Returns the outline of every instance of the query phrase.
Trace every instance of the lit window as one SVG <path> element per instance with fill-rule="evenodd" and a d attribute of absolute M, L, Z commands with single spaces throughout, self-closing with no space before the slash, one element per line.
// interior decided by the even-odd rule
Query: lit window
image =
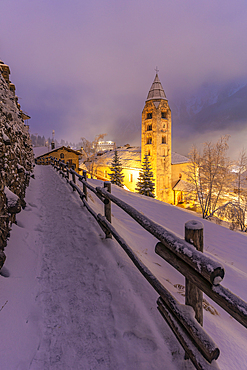
<path fill-rule="evenodd" d="M 129 174 L 129 182 L 133 182 L 133 174 L 131 174 L 133 173 Z"/>

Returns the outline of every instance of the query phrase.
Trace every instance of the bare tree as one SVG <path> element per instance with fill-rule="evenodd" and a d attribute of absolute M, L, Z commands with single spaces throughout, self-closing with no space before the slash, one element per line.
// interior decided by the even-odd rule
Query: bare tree
<path fill-rule="evenodd" d="M 234 186 L 235 188 L 235 192 L 237 192 L 238 202 L 239 204 L 243 202 L 246 199 L 247 195 L 247 182 L 246 178 L 247 174 L 246 175 L 247 165 L 247 155 L 245 149 L 242 149 L 239 154 L 238 160 L 237 161 L 235 165 L 235 170 L 236 178 Z"/>
<path fill-rule="evenodd" d="M 96 155 L 98 150 L 99 142 L 107 135 L 105 134 L 100 134 L 94 137 L 96 138 L 91 142 L 86 139 L 87 138 L 82 137 L 81 139 L 82 143 L 83 153 L 84 154 L 86 158 L 85 162 L 87 162 L 87 165 L 90 173 L 93 175 L 95 169 L 95 165 Z"/>
<path fill-rule="evenodd" d="M 232 229 L 239 229 L 242 231 L 246 231 L 246 222 L 247 200 L 247 155 L 245 149 L 242 149 L 239 154 L 238 160 L 235 163 L 233 171 L 234 180 L 233 181 L 233 186 L 235 197 L 233 194 L 233 201 L 229 202 L 217 212 L 217 216 L 222 218 L 223 217 L 232 223 L 230 227 Z"/>
<path fill-rule="evenodd" d="M 227 156 L 228 144 L 228 136 L 222 136 L 216 144 L 209 142 L 204 143 L 202 155 L 195 146 L 194 146 L 189 154 L 189 157 L 191 162 L 188 166 L 188 170 L 186 171 L 187 179 L 193 186 L 202 211 L 203 218 L 209 218 L 214 214 L 217 208 L 222 205 L 229 191 L 229 188 L 231 184 L 231 162 Z"/>
<path fill-rule="evenodd" d="M 231 201 L 218 208 L 215 212 L 215 216 L 216 216 L 220 219 L 225 219 L 230 222 L 230 229 L 232 230 L 239 229 L 246 232 L 246 211 L 247 211 L 246 207 L 246 203 L 242 204 L 238 202 Z"/>

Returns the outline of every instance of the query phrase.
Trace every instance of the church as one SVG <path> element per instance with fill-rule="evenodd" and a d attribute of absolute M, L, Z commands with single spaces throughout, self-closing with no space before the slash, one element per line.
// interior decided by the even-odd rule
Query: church
<path fill-rule="evenodd" d="M 117 148 L 118 154 L 122 163 L 124 178 L 124 184 L 127 189 L 134 192 L 138 180 L 141 164 L 146 154 L 148 155 L 151 164 L 154 177 L 156 199 L 176 205 L 183 202 L 184 194 L 188 189 L 185 172 L 189 162 L 188 158 L 172 151 L 172 125 L 171 112 L 166 95 L 158 76 L 157 72 L 155 78 L 148 93 L 142 113 L 141 136 L 141 148 L 128 146 Z M 96 160 L 94 173 L 97 177 L 104 180 L 109 180 L 110 168 L 114 153 L 114 151 L 105 153 Z"/>

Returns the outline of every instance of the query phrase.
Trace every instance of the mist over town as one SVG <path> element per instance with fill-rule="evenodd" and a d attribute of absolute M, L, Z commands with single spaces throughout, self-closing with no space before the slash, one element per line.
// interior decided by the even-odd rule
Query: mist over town
<path fill-rule="evenodd" d="M 78 142 L 81 136 L 86 137 L 91 141 L 98 133 L 107 133 L 106 139 L 115 141 L 119 145 L 140 145 L 140 118 L 146 96 L 155 75 L 154 69 L 158 66 L 159 76 L 170 104 L 173 118 L 173 149 L 186 155 L 194 142 L 199 144 L 209 139 L 226 133 L 231 135 L 230 152 L 236 157 L 237 148 L 245 146 L 244 138 L 246 129 L 246 84 L 247 80 L 246 67 L 246 5 L 241 1 L 209 1 L 205 3 L 194 1 L 174 1 L 170 3 L 158 0 L 151 3 L 147 1 L 121 2 L 115 1 L 69 2 L 65 0 L 49 2 L 11 1 L 4 0 L 2 10 L 0 47 L 3 60 L 11 66 L 11 78 L 17 86 L 17 94 L 24 103 L 24 108 L 33 119 L 29 122 L 31 133 L 49 137 L 54 129 L 57 141 Z M 10 18 L 15 27 L 8 27 Z M 223 109 L 225 103 L 227 110 Z"/>

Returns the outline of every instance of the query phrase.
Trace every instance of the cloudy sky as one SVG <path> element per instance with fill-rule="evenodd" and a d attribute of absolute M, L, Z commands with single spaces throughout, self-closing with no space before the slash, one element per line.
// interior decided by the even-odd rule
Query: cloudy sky
<path fill-rule="evenodd" d="M 121 0 L 1 0 L 0 27 L 0 59 L 11 67 L 11 81 L 15 84 L 22 109 L 31 115 L 30 131 L 48 137 L 54 128 L 56 138 L 77 142 L 83 136 L 91 140 L 96 134 L 107 133 L 107 140 L 116 140 L 117 144 L 139 144 L 139 131 L 141 114 L 147 94 L 155 76 L 155 66 L 159 67 L 159 76 L 171 106 L 174 106 L 179 96 L 189 96 L 206 84 L 223 84 L 247 79 L 247 4 L 246 0 Z M 175 149 L 179 152 L 179 141 Z"/>

